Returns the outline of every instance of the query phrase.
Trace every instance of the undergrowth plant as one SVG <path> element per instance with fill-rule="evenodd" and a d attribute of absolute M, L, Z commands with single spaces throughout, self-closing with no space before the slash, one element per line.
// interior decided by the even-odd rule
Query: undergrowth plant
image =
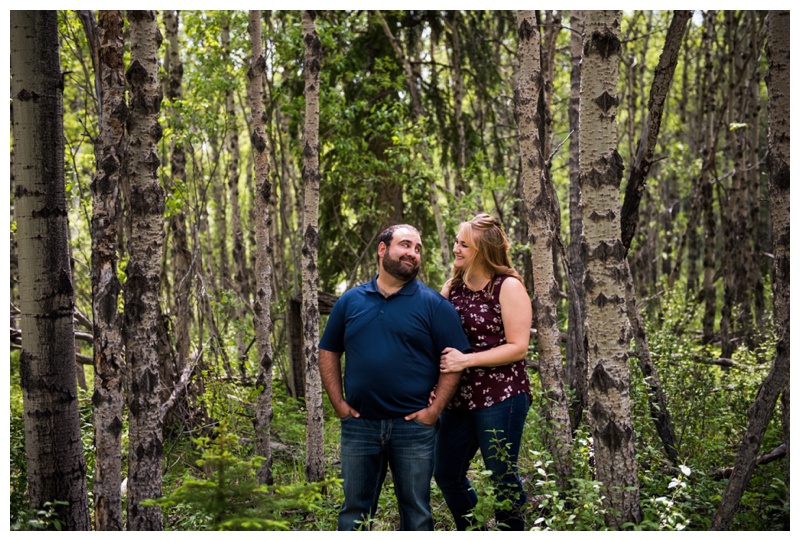
<path fill-rule="evenodd" d="M 337 482 L 333 481 L 276 486 L 262 485 L 256 480 L 256 473 L 264 457 L 240 458 L 240 446 L 237 436 L 227 431 L 223 422 L 212 437 L 200 437 L 195 439 L 195 443 L 202 451 L 201 457 L 196 464 L 204 474 L 201 478 L 188 473 L 180 486 L 171 495 L 147 502 L 168 512 L 188 510 L 193 519 L 194 529 L 217 530 L 289 530 L 296 514 L 315 511 L 324 489 Z"/>

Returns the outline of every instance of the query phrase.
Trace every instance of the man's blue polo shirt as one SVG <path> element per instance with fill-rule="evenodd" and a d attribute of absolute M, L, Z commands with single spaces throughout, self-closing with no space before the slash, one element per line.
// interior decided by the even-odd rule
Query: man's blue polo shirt
<path fill-rule="evenodd" d="M 342 295 L 334 305 L 319 345 L 320 349 L 345 354 L 344 387 L 346 402 L 365 418 L 374 419 L 398 418 L 427 407 L 431 391 L 438 381 L 440 352 L 447 346 L 466 352 L 471 348 L 462 329 L 460 318 L 450 302 L 433 290 L 415 279 L 407 283 L 396 293 L 386 298 L 378 290 L 376 278 L 353 288 Z"/>

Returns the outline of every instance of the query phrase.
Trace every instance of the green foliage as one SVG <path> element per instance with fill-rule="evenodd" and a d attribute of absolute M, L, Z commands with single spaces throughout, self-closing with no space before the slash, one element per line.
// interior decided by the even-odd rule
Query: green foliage
<path fill-rule="evenodd" d="M 688 478 L 691 474 L 691 469 L 685 465 L 681 465 L 677 476 L 672 478 L 666 488 L 672 492 L 666 496 L 651 497 L 643 502 L 642 508 L 645 517 L 640 524 L 630 524 L 626 526 L 635 530 L 658 530 L 677 531 L 684 530 L 690 523 L 686 516 L 694 513 L 687 504 L 689 498 L 683 498 L 683 493 L 686 492 Z"/>
<path fill-rule="evenodd" d="M 500 493 L 492 476 L 492 471 L 488 469 L 476 470 L 473 488 L 478 496 L 478 503 L 467 516 L 471 522 L 468 530 L 499 530 L 502 525 L 495 522 L 495 514 L 497 510 L 511 510 L 512 502 Z M 493 431 L 493 435 L 491 448 L 495 454 L 493 458 L 508 463 L 508 448 L 512 445 L 497 437 L 497 432 Z"/>
<path fill-rule="evenodd" d="M 606 529 L 604 520 L 607 512 L 603 504 L 602 484 L 594 479 L 589 465 L 592 452 L 590 438 L 580 429 L 574 436 L 572 455 L 575 467 L 569 486 L 566 490 L 559 487 L 559 481 L 552 472 L 553 462 L 548 452 L 530 449 L 525 461 L 520 461 L 533 475 L 533 488 L 529 495 L 529 500 L 534 499 L 536 503 L 529 506 L 529 525 L 534 530 L 557 531 L 586 530 L 602 530 Z"/>
<path fill-rule="evenodd" d="M 31 517 L 28 509 L 27 486 L 27 467 L 25 449 L 25 439 L 23 418 L 20 412 L 12 412 L 9 425 L 10 491 L 10 519 L 13 529 L 16 524 L 20 530 L 23 524 L 27 524 Z"/>
<path fill-rule="evenodd" d="M 238 454 L 240 449 L 237 436 L 229 432 L 225 424 L 221 424 L 213 437 L 201 437 L 193 440 L 201 451 L 201 457 L 195 464 L 203 475 L 199 477 L 187 473 L 180 487 L 168 496 L 149 502 L 169 512 L 178 514 L 195 529 L 221 530 L 288 530 L 294 514 L 314 511 L 323 491 L 336 481 L 328 481 L 317 483 L 277 486 L 266 486 L 257 482 L 255 475 L 264 457 L 241 458 Z"/>
<path fill-rule="evenodd" d="M 68 502 L 62 501 L 56 501 L 54 502 L 45 502 L 44 509 L 38 510 L 27 509 L 20 512 L 15 519 L 12 514 L 11 531 L 37 531 L 48 530 L 61 531 L 64 526 L 59 517 L 58 507 L 68 506 Z"/>

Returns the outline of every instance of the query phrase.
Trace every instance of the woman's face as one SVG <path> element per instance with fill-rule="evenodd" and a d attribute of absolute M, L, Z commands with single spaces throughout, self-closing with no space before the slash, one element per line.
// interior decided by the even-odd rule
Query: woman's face
<path fill-rule="evenodd" d="M 462 227 L 459 231 L 454 243 L 453 252 L 455 256 L 454 266 L 458 268 L 462 268 L 467 264 L 475 257 L 476 251 L 474 245 L 468 244 L 465 238 L 464 232 Z"/>

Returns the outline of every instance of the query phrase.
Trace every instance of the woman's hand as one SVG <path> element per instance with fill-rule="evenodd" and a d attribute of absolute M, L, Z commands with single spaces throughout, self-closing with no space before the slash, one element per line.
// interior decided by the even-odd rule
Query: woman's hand
<path fill-rule="evenodd" d="M 459 372 L 469 367 L 469 354 L 465 354 L 455 348 L 447 347 L 442 352 L 440 359 L 440 372 L 444 373 Z"/>

